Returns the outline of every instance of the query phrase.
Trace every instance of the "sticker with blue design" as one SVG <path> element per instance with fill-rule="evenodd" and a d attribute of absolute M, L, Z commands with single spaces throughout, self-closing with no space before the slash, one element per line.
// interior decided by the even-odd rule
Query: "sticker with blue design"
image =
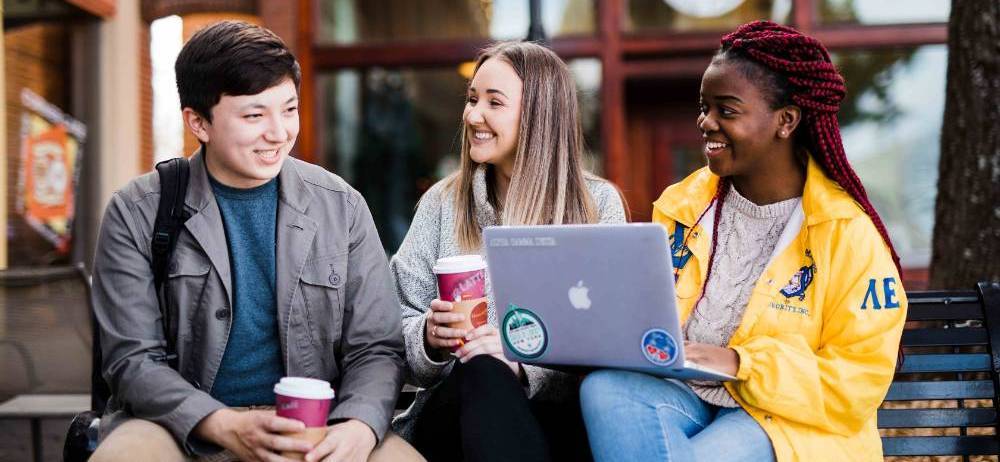
<path fill-rule="evenodd" d="M 673 337 L 663 329 L 655 328 L 649 330 L 643 335 L 641 347 L 644 357 L 649 361 L 658 366 L 668 366 L 674 363 L 677 357 L 677 344 Z"/>
<path fill-rule="evenodd" d="M 530 310 L 510 304 L 501 324 L 501 336 L 507 347 L 516 354 L 527 359 L 534 359 L 540 357 L 545 351 L 547 347 L 547 331 L 540 317 Z"/>
<path fill-rule="evenodd" d="M 675 229 L 673 234 L 669 236 L 669 243 L 672 259 L 672 264 L 675 270 L 683 269 L 692 255 L 691 249 L 687 246 L 684 237 L 684 232 L 687 228 L 680 223 L 676 223 Z"/>

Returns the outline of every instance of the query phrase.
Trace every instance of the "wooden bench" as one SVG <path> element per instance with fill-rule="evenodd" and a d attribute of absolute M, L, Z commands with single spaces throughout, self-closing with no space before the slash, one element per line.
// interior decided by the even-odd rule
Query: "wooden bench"
<path fill-rule="evenodd" d="M 1000 366 L 1000 283 L 979 283 L 975 291 L 937 291 L 908 293 L 909 306 L 906 327 L 902 341 L 905 359 L 892 384 L 882 407 L 878 412 L 878 425 L 883 434 L 883 452 L 887 456 L 988 455 L 1000 454 L 998 411 L 998 390 Z"/>
<path fill-rule="evenodd" d="M 30 424 L 32 455 L 34 461 L 43 461 L 41 421 L 47 419 L 56 419 L 73 418 L 76 414 L 90 409 L 90 394 L 61 394 L 57 395 L 31 394 L 29 395 L 18 395 L 0 405 L 0 419 L 7 420 L 28 420 Z"/>

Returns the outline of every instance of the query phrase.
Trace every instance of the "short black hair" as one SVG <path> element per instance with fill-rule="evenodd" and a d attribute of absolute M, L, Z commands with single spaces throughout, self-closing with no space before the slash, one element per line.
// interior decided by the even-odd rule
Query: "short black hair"
<path fill-rule="evenodd" d="M 257 94 L 291 77 L 298 89 L 301 78 L 301 69 L 294 56 L 282 40 L 268 29 L 246 22 L 229 20 L 215 23 L 200 30 L 184 45 L 177 58 L 175 65 L 176 80 L 182 109 L 190 107 L 211 123 L 211 108 L 218 104 L 222 95 L 240 96 Z"/>

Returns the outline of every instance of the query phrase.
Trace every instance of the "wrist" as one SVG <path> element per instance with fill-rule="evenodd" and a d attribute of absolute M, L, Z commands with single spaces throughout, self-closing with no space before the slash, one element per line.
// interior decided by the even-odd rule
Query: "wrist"
<path fill-rule="evenodd" d="M 193 432 L 195 436 L 203 440 L 220 445 L 224 435 L 232 419 L 237 413 L 230 409 L 224 408 L 215 411 L 207 416 L 194 428 Z"/>
<path fill-rule="evenodd" d="M 374 429 L 364 422 L 358 419 L 354 418 L 353 419 L 349 419 L 337 425 L 349 426 L 354 428 L 358 433 L 368 435 L 371 437 L 371 441 L 373 444 L 377 443 L 378 439 Z"/>

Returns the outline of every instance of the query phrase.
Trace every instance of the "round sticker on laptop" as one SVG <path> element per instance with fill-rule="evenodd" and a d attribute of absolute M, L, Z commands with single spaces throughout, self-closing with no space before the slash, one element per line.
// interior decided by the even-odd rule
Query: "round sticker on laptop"
<path fill-rule="evenodd" d="M 643 336 L 641 345 L 643 354 L 645 358 L 654 364 L 660 366 L 668 366 L 676 360 L 677 354 L 677 344 L 672 336 L 663 329 L 654 328 L 647 331 Z"/>
<path fill-rule="evenodd" d="M 539 317 L 531 311 L 511 304 L 510 308 L 504 317 L 501 327 L 502 338 L 509 349 L 527 359 L 534 359 L 539 357 L 544 353 L 547 346 L 547 332 L 544 325 Z"/>

